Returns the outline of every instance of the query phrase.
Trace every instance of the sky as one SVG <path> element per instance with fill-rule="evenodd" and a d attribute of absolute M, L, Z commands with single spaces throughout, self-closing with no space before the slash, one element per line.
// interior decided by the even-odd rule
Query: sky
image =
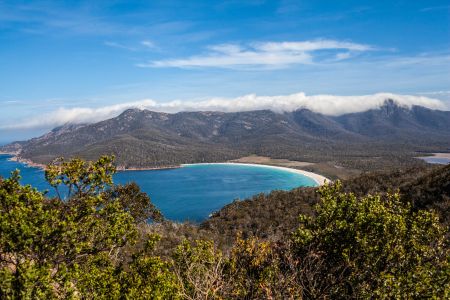
<path fill-rule="evenodd" d="M 285 111 L 302 105 L 333 115 L 379 105 L 381 95 L 400 97 L 405 105 L 418 104 L 433 108 L 448 109 L 450 104 L 450 5 L 448 1 L 419 0 L 397 1 L 278 0 L 176 1 L 0 1 L 0 144 L 38 135 L 66 122 L 92 122 L 116 115 L 126 108 L 137 107 L 173 112 L 182 110 L 211 109 L 234 111 L 241 109 L 264 108 Z"/>

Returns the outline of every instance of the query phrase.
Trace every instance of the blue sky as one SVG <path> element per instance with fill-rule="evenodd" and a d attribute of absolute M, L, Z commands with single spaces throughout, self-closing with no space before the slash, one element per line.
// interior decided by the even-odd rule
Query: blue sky
<path fill-rule="evenodd" d="M 14 128 L 17 124 L 60 109 L 81 108 L 97 108 L 146 99 L 162 102 L 175 100 L 186 101 L 199 101 L 214 97 L 233 98 L 248 94 L 271 96 L 292 94 L 302 92 L 307 94 L 362 95 L 384 92 L 427 96 L 448 101 L 450 86 L 450 5 L 448 1 L 417 0 L 401 1 L 266 1 L 262 0 L 236 1 L 0 1 L 0 138 L 0 142 L 29 137 L 49 129 L 53 124 L 36 122 L 26 128 Z"/>

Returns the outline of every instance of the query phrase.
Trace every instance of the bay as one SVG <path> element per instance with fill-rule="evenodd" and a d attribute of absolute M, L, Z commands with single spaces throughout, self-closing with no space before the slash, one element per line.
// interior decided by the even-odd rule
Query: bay
<path fill-rule="evenodd" d="M 312 179 L 300 174 L 284 170 L 261 166 L 224 164 L 194 164 L 175 169 L 135 171 L 122 171 L 114 175 L 114 182 L 122 184 L 129 182 L 136 182 L 144 192 L 150 196 L 151 200 L 162 212 L 165 217 L 171 220 L 199 222 L 207 218 L 210 214 L 237 199 L 244 199 L 259 193 L 267 193 L 273 190 L 288 190 L 302 186 L 316 186 L 316 182 Z M 9 160 L 10 155 L 0 155 L 0 176 L 8 178 L 12 170 L 19 169 L 22 177 L 21 182 L 25 184 L 30 184 L 41 191 L 49 190 L 49 194 L 53 196 L 53 190 L 45 181 L 43 169 L 28 166 L 22 163 Z"/>

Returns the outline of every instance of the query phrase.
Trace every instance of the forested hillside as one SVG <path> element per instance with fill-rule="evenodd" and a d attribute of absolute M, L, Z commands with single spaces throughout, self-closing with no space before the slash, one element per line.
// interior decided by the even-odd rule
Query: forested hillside
<path fill-rule="evenodd" d="M 233 202 L 214 214 L 207 220 L 201 224 L 201 228 L 216 232 L 222 240 L 227 237 L 231 241 L 239 231 L 246 237 L 252 236 L 277 240 L 292 232 L 298 224 L 298 214 L 313 215 L 314 207 L 320 200 L 317 188 L 301 188 L 290 191 L 274 191 L 268 195 L 262 194 L 246 200 Z M 399 192 L 400 199 L 406 203 L 411 203 L 414 209 L 432 209 L 438 214 L 443 225 L 449 226 L 450 196 L 450 166 L 442 167 L 435 167 L 425 166 L 385 172 L 371 172 L 342 182 L 342 191 L 350 192 L 360 197 L 370 194 L 376 194 L 385 195 L 390 192 Z"/>
<path fill-rule="evenodd" d="M 118 164 L 125 168 L 133 168 L 171 166 L 183 163 L 216 162 L 224 161 L 250 155 L 256 155 L 300 161 L 325 163 L 330 167 L 354 169 L 363 171 L 387 169 L 391 164 L 399 167 L 422 164 L 415 157 L 418 153 L 446 151 L 450 150 L 450 112 L 433 110 L 418 106 L 408 108 L 397 105 L 394 100 L 387 100 L 382 107 L 364 112 L 334 116 L 328 116 L 303 109 L 288 113 L 277 113 L 268 110 L 231 113 L 213 112 L 183 112 L 171 114 L 134 109 L 127 110 L 117 117 L 97 123 L 77 125 L 70 124 L 57 128 L 45 135 L 28 141 L 13 143 L 0 149 L 7 152 L 14 152 L 21 158 L 45 164 L 60 156 L 69 157 L 81 157 L 85 159 L 94 160 L 104 154 L 115 155 Z"/>
<path fill-rule="evenodd" d="M 9 178 L 0 179 L 0 299 L 295 299 L 403 298 L 414 299 L 447 299 L 450 295 L 448 221 L 450 166 L 402 170 L 394 172 L 369 174 L 316 189 L 304 188 L 286 192 L 277 192 L 230 204 L 201 225 L 178 224 L 167 221 L 136 184 L 114 185 L 112 178 L 115 168 L 111 157 L 103 157 L 94 163 L 78 160 L 57 160 L 46 168 L 46 179 L 58 192 L 54 199 L 28 186 L 21 186 L 17 171 Z"/>

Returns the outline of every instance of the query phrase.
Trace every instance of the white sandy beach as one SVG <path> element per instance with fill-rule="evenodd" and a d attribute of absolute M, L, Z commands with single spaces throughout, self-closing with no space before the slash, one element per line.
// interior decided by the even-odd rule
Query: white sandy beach
<path fill-rule="evenodd" d="M 237 165 L 252 166 L 265 168 L 269 168 L 282 170 L 286 171 L 303 175 L 312 179 L 320 186 L 331 182 L 329 179 L 321 175 L 315 173 L 302 170 L 284 167 L 268 165 L 259 164 L 243 163 L 226 162 L 224 163 L 206 163 L 186 164 L 182 164 L 182 166 L 197 165 Z"/>
<path fill-rule="evenodd" d="M 434 155 L 431 157 L 439 158 L 443 158 L 450 159 L 450 153 L 431 153 Z"/>
<path fill-rule="evenodd" d="M 264 168 L 269 168 L 276 169 L 303 175 L 312 179 L 316 182 L 318 186 L 322 186 L 326 183 L 330 183 L 331 180 L 319 174 L 303 170 L 286 167 L 277 166 L 262 164 L 247 163 L 227 162 L 221 163 L 206 163 L 184 164 L 180 164 L 181 167 L 185 166 L 194 165 L 235 165 L 252 166 Z M 26 164 L 27 166 L 40 168 L 45 170 L 45 165 L 32 162 L 32 161 L 15 156 L 8 159 L 12 161 L 17 161 Z M 137 169 L 132 168 L 130 169 L 118 168 L 118 171 L 148 170 L 173 169 L 178 168 L 178 166 L 169 166 L 171 167 L 158 168 L 135 168 Z"/>

